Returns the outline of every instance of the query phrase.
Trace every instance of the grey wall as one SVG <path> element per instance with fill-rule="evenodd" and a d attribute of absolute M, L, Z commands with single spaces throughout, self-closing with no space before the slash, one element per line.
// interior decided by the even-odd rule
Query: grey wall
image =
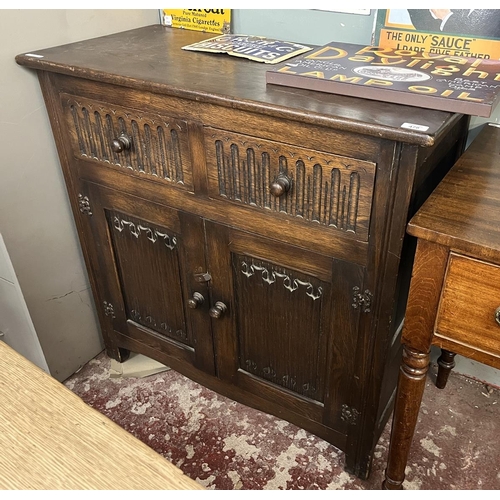
<path fill-rule="evenodd" d="M 266 9 L 262 10 L 245 9 L 233 11 L 233 32 L 236 33 L 265 36 L 299 43 L 321 45 L 334 41 L 349 43 L 370 44 L 375 12 L 373 9 L 370 15 L 354 15 L 318 10 L 293 9 L 285 10 Z"/>
<path fill-rule="evenodd" d="M 103 349 L 76 233 L 54 143 L 37 78 L 34 72 L 17 65 L 13 59 L 17 54 L 158 22 L 158 10 L 1 10 L 0 15 L 0 136 L 2 140 L 2 154 L 0 162 L 0 232 L 3 236 L 50 370 L 55 379 L 63 380 Z"/>

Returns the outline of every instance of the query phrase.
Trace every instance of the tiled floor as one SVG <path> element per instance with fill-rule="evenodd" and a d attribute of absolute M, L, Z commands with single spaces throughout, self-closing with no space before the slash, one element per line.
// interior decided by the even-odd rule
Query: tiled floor
<path fill-rule="evenodd" d="M 110 378 L 110 359 L 102 353 L 64 383 L 92 406 L 129 431 L 179 467 L 188 475 L 209 489 L 222 490 L 247 490 L 300 489 L 375 490 L 380 488 L 386 463 L 389 432 L 389 423 L 376 448 L 371 475 L 364 481 L 343 471 L 343 453 L 324 441 L 284 421 L 227 399 L 193 382 L 172 370 L 142 378 Z M 433 384 L 437 367 L 431 366 L 407 470 L 405 489 L 445 490 L 500 490 L 500 391 L 452 372 L 446 389 L 438 390 Z"/>

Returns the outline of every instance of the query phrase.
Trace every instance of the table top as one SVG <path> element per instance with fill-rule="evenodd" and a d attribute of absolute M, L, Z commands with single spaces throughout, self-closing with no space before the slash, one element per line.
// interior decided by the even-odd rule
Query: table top
<path fill-rule="evenodd" d="M 281 117 L 300 120 L 338 129 L 426 146 L 430 146 L 445 132 L 446 124 L 459 119 L 461 115 L 434 110 L 274 85 L 266 83 L 265 74 L 271 65 L 228 55 L 182 50 L 184 46 L 216 36 L 206 33 L 171 28 L 160 25 L 152 25 L 136 29 L 52 48 L 27 52 L 16 57 L 18 64 L 35 69 L 60 73 L 194 100 Z M 400 126 L 405 123 L 411 123 L 423 127 L 423 131 L 406 129 Z"/>
<path fill-rule="evenodd" d="M 177 467 L 103 415 L 90 407 L 62 384 L 44 372 L 0 340 L 0 489 L 29 490 L 203 490 L 203 487 L 183 474 Z"/>
<path fill-rule="evenodd" d="M 446 246 L 471 256 L 486 259 L 500 264 L 500 128 L 494 125 L 486 124 L 472 143 L 411 220 L 408 226 L 408 231 L 411 235 Z"/>

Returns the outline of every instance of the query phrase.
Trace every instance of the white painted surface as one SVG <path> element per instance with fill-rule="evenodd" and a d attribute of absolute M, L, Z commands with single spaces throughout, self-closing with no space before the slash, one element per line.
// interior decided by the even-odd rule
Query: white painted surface
<path fill-rule="evenodd" d="M 0 341 L 3 341 L 15 350 L 50 375 L 49 369 L 21 290 L 5 244 L 2 236 L 0 233 Z"/>

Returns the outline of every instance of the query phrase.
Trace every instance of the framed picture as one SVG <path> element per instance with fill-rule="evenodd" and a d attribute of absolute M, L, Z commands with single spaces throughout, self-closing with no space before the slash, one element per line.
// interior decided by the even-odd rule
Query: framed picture
<path fill-rule="evenodd" d="M 444 55 L 475 58 L 494 59 L 500 59 L 500 9 L 378 9 L 376 16 L 376 21 L 373 44 L 378 46 L 392 48 L 405 51 L 424 51 Z"/>

